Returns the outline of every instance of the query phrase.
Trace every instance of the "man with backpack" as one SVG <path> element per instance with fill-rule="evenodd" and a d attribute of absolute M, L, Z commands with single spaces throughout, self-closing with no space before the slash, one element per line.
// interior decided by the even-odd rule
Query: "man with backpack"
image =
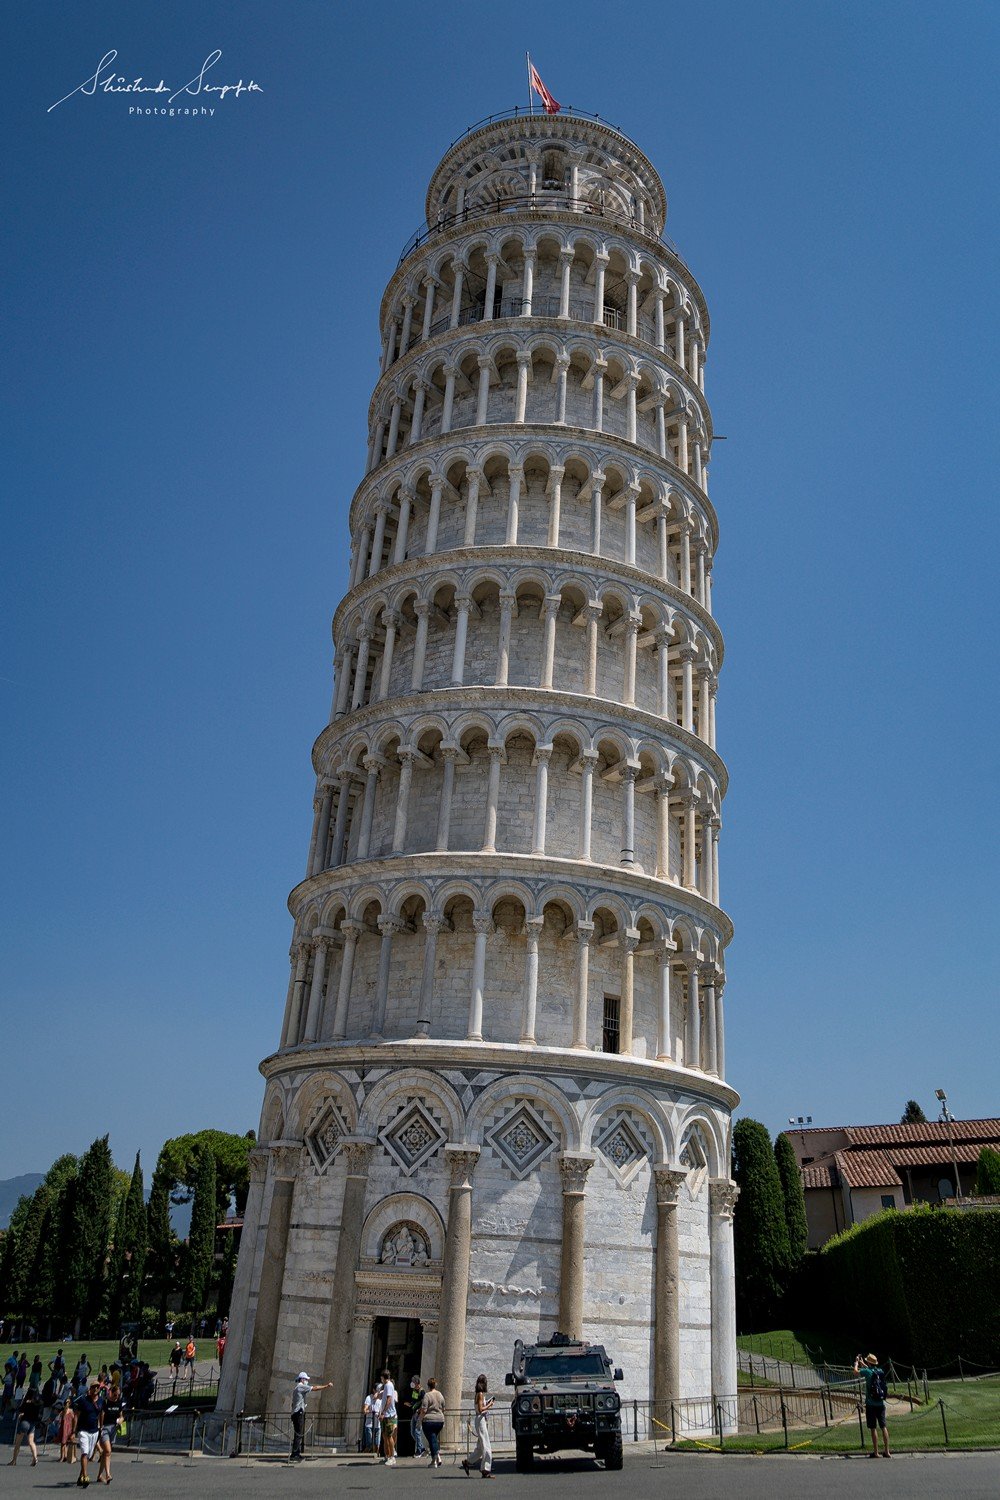
<path fill-rule="evenodd" d="M 891 1458 L 886 1417 L 886 1407 L 888 1392 L 886 1376 L 875 1354 L 869 1353 L 866 1357 L 858 1353 L 854 1365 L 854 1373 L 863 1375 L 865 1383 L 865 1403 L 867 1424 L 872 1436 L 873 1450 L 869 1457 L 879 1458 L 877 1431 L 881 1430 L 883 1442 L 883 1458 Z"/>

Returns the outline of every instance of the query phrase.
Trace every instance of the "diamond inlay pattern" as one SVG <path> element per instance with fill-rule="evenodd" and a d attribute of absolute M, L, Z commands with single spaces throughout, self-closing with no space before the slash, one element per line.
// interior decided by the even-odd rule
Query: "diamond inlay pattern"
<path fill-rule="evenodd" d="M 338 1110 L 332 1103 L 327 1103 L 323 1108 L 313 1124 L 305 1134 L 305 1143 L 317 1171 L 321 1173 L 325 1171 L 336 1155 L 343 1137 L 347 1133 L 344 1121 Z"/>
<path fill-rule="evenodd" d="M 418 1100 L 412 1100 L 380 1134 L 380 1141 L 406 1175 L 411 1175 L 434 1155 L 446 1138 L 446 1133 L 422 1103 Z"/>
<path fill-rule="evenodd" d="M 514 1110 L 500 1120 L 487 1135 L 487 1140 L 505 1165 L 517 1179 L 523 1179 L 543 1162 L 557 1146 L 557 1140 L 540 1116 L 528 1103 L 520 1102 Z"/>
<path fill-rule="evenodd" d="M 624 1182 L 631 1179 L 649 1154 L 647 1143 L 632 1120 L 626 1114 L 618 1116 L 599 1138 L 596 1144 L 606 1162 Z"/>

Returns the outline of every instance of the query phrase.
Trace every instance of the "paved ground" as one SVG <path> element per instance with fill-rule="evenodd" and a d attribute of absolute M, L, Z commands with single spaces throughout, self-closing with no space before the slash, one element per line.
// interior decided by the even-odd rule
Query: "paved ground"
<path fill-rule="evenodd" d="M 588 1460 L 539 1463 L 533 1475 L 516 1475 L 511 1460 L 499 1460 L 493 1487 L 529 1500 L 658 1500 L 679 1494 L 686 1500 L 719 1500 L 735 1494 L 743 1500 L 850 1500 L 871 1495 L 878 1500 L 905 1500 L 925 1496 L 930 1500 L 995 1500 L 1000 1492 L 1000 1453 L 907 1456 L 876 1462 L 859 1458 L 667 1456 L 627 1455 L 624 1472 L 610 1475 Z M 456 1500 L 467 1492 L 470 1482 L 449 1460 L 439 1472 L 406 1460 L 391 1471 L 365 1463 L 308 1462 L 295 1466 L 265 1461 L 246 1465 L 240 1460 L 146 1458 L 135 1464 L 123 1453 L 114 1460 L 114 1493 L 149 1500 L 255 1500 L 272 1500 L 273 1496 L 353 1500 L 355 1495 L 370 1490 L 375 1497 L 396 1489 L 412 1500 L 426 1500 L 443 1492 Z M 39 1491 L 73 1490 L 76 1471 L 44 1457 L 33 1470 L 22 1457 L 14 1474 L 3 1471 L 3 1496 Z"/>

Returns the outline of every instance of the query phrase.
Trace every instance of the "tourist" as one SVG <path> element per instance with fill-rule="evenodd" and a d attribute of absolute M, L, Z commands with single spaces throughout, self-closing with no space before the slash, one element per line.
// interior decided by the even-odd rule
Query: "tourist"
<path fill-rule="evenodd" d="M 52 1416 L 58 1394 L 56 1378 L 50 1375 L 41 1388 L 40 1397 L 42 1408 L 42 1422 L 47 1425 Z"/>
<path fill-rule="evenodd" d="M 483 1479 L 492 1477 L 492 1452 L 488 1428 L 488 1415 L 494 1403 L 494 1398 L 487 1395 L 488 1386 L 486 1374 L 482 1374 L 476 1379 L 475 1390 L 475 1406 L 474 1427 L 477 1441 L 475 1450 L 471 1458 L 462 1461 L 462 1466 L 468 1478 L 471 1468 L 480 1467 Z"/>
<path fill-rule="evenodd" d="M 15 1440 L 12 1459 L 9 1461 L 10 1465 L 16 1464 L 22 1442 L 26 1439 L 32 1456 L 31 1461 L 32 1466 L 37 1465 L 38 1457 L 35 1436 L 35 1430 L 41 1416 L 41 1401 L 38 1389 L 30 1386 L 23 1398 L 18 1415 Z"/>
<path fill-rule="evenodd" d="M 15 1398 L 17 1392 L 23 1389 L 28 1373 L 28 1360 L 26 1351 L 22 1351 L 17 1367 L 15 1379 Z"/>
<path fill-rule="evenodd" d="M 377 1386 L 373 1383 L 364 1399 L 362 1409 L 363 1431 L 362 1452 L 374 1452 L 376 1447 L 375 1434 Z"/>
<path fill-rule="evenodd" d="M 111 1459 L 113 1444 L 122 1418 L 123 1400 L 119 1373 L 116 1371 L 104 1396 L 101 1425 L 99 1433 L 100 1462 L 98 1480 L 110 1484 L 111 1480 Z"/>
<path fill-rule="evenodd" d="M 193 1335 L 188 1338 L 187 1344 L 184 1349 L 184 1364 L 185 1372 L 190 1371 L 193 1380 L 196 1355 L 196 1347 Z"/>
<path fill-rule="evenodd" d="M 63 1349 L 59 1348 L 53 1359 L 49 1361 L 49 1370 L 57 1382 L 59 1389 L 66 1383 L 66 1368 L 63 1353 Z"/>
<path fill-rule="evenodd" d="M 424 1444 L 421 1426 L 420 1410 L 423 1396 L 419 1375 L 414 1374 L 411 1378 L 408 1402 L 410 1409 L 410 1433 L 413 1441 L 414 1453 L 415 1458 L 422 1458 L 426 1451 Z"/>
<path fill-rule="evenodd" d="M 38 1392 L 42 1383 L 43 1367 L 41 1356 L 36 1354 L 32 1363 L 28 1380 L 29 1389 Z"/>
<path fill-rule="evenodd" d="M 886 1417 L 888 1388 L 885 1373 L 873 1352 L 865 1356 L 858 1354 L 854 1363 L 854 1373 L 863 1375 L 865 1385 L 865 1400 L 866 1420 L 872 1439 L 873 1450 L 869 1457 L 879 1458 L 877 1431 L 881 1430 L 883 1442 L 883 1457 L 891 1458 Z"/>
<path fill-rule="evenodd" d="M 166 1335 L 168 1339 L 172 1338 L 174 1326 L 174 1321 L 172 1318 L 168 1318 L 165 1323 Z"/>
<path fill-rule="evenodd" d="M 383 1456 L 380 1461 L 388 1466 L 396 1466 L 397 1392 L 388 1369 L 382 1371 L 382 1381 L 378 1402 L 378 1415 L 380 1424 Z"/>
<path fill-rule="evenodd" d="M 184 1352 L 180 1341 L 175 1341 L 169 1355 L 169 1362 L 172 1374 L 175 1380 L 179 1374 Z"/>
<path fill-rule="evenodd" d="M 226 1335 L 220 1332 L 216 1340 L 216 1349 L 218 1362 L 221 1369 L 224 1357 L 227 1340 Z"/>
<path fill-rule="evenodd" d="M 304 1457 L 304 1441 L 307 1398 L 312 1391 L 322 1391 L 331 1387 L 332 1382 L 317 1384 L 312 1383 L 307 1372 L 303 1371 L 298 1375 L 293 1388 L 291 1406 L 291 1416 L 293 1431 L 292 1445 L 289 1462 L 301 1462 Z"/>
<path fill-rule="evenodd" d="M 442 1462 L 439 1449 L 439 1443 L 445 1417 L 445 1402 L 434 1377 L 430 1377 L 421 1401 L 419 1413 L 423 1435 L 426 1437 L 431 1456 L 430 1467 L 440 1467 Z"/>
<path fill-rule="evenodd" d="M 95 1382 L 75 1401 L 76 1423 L 76 1438 L 80 1459 L 80 1473 L 77 1480 L 78 1487 L 87 1487 L 91 1482 L 88 1475 L 88 1464 L 97 1449 L 101 1425 L 101 1394 L 99 1385 Z"/>
<path fill-rule="evenodd" d="M 2 1391 L 0 1398 L 0 1417 L 4 1417 L 9 1409 L 14 1405 L 14 1392 L 15 1372 L 9 1368 L 5 1368 Z"/>
<path fill-rule="evenodd" d="M 75 1393 L 81 1395 L 86 1386 L 91 1372 L 91 1367 L 85 1353 L 82 1353 L 75 1370 L 73 1381 Z"/>
<path fill-rule="evenodd" d="M 69 1391 L 65 1388 L 60 1398 L 61 1408 L 58 1413 L 58 1435 L 60 1446 L 60 1461 L 72 1464 L 74 1460 L 74 1454 L 76 1423 L 76 1417 Z"/>

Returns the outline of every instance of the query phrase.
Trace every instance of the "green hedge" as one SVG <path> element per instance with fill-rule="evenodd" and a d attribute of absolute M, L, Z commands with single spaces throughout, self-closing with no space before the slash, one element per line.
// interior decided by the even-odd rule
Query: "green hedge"
<path fill-rule="evenodd" d="M 972 1212 L 920 1207 L 902 1213 L 890 1210 L 874 1216 L 828 1242 L 819 1256 L 818 1292 L 825 1316 L 854 1331 L 857 1347 L 930 1368 L 958 1357 L 996 1368 L 1000 1363 L 1000 1209 Z"/>

